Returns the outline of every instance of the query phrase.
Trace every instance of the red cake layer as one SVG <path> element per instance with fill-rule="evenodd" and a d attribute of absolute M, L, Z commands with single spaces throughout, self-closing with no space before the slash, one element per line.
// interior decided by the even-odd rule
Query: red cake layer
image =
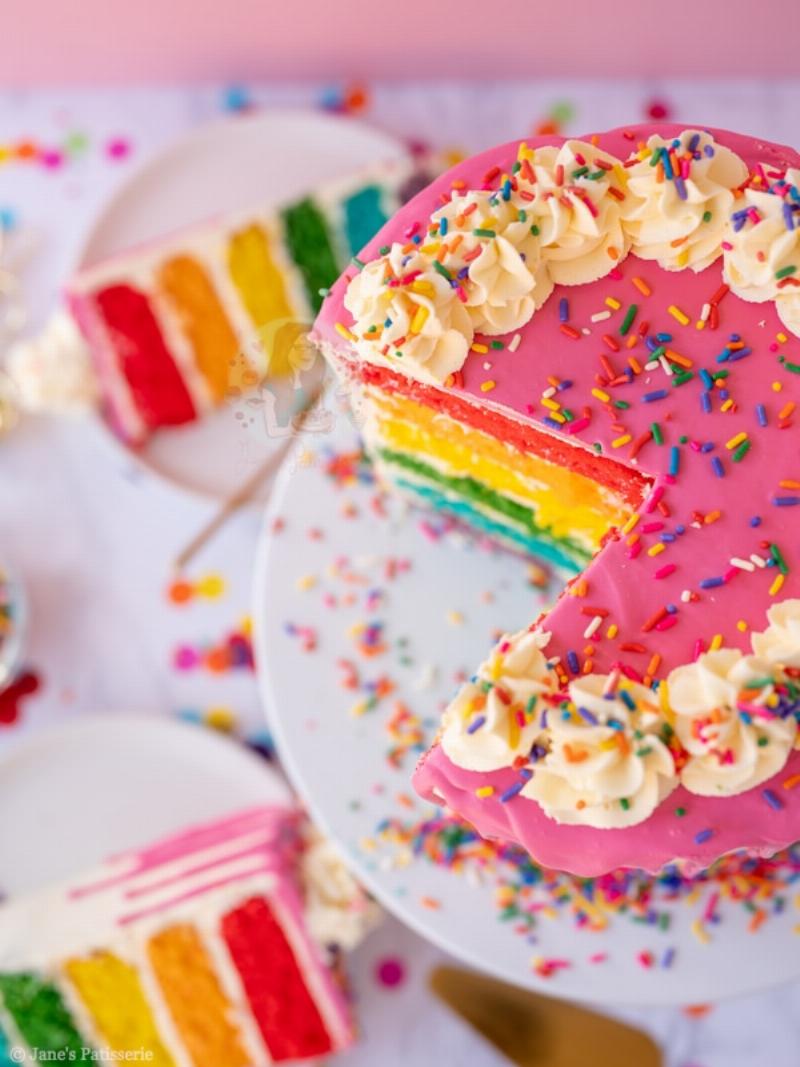
<path fill-rule="evenodd" d="M 193 420 L 196 416 L 194 404 L 167 346 L 147 298 L 133 287 L 126 285 L 113 285 L 102 290 L 94 297 L 112 340 L 112 346 L 118 354 L 121 369 L 127 381 L 139 415 L 147 426 L 153 429 L 162 425 L 179 425 Z"/>
<path fill-rule="evenodd" d="M 349 371 L 364 384 L 376 386 L 389 393 L 397 393 L 445 414 L 462 423 L 496 438 L 523 452 L 540 457 L 556 465 L 582 475 L 605 487 L 631 508 L 638 508 L 650 487 L 651 481 L 637 469 L 605 456 L 601 458 L 577 441 L 574 445 L 517 418 L 511 418 L 485 401 L 479 406 L 452 392 L 446 392 L 421 383 L 388 369 L 362 362 L 348 365 Z"/>
<path fill-rule="evenodd" d="M 320 1056 L 333 1051 L 334 1045 L 314 1000 L 306 985 L 293 950 L 267 901 L 261 897 L 254 897 L 223 917 L 222 934 L 241 977 L 253 1014 L 272 1057 L 275 1062 Z"/>

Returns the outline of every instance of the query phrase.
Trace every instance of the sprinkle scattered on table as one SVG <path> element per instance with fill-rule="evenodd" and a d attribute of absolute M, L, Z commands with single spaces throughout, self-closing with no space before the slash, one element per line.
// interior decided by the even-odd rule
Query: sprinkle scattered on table
<path fill-rule="evenodd" d="M 695 877 L 686 877 L 672 864 L 655 877 L 635 870 L 619 870 L 598 878 L 583 878 L 540 868 L 521 848 L 483 840 L 465 822 L 439 815 L 418 821 L 386 818 L 377 825 L 375 836 L 360 843 L 365 852 L 382 852 L 399 868 L 421 861 L 446 868 L 469 883 L 492 883 L 498 920 L 535 944 L 541 922 L 567 919 L 587 934 L 601 932 L 618 920 L 637 923 L 653 930 L 652 948 L 637 951 L 637 962 L 645 972 L 671 968 L 678 954 L 669 940 L 673 906 L 680 902 L 694 911 L 693 934 L 702 945 L 725 935 L 725 922 L 730 910 L 720 908 L 721 901 L 746 915 L 751 934 L 790 905 L 800 910 L 800 897 L 793 888 L 800 877 L 800 844 L 767 859 L 732 853 Z M 531 968 L 542 977 L 550 977 L 580 961 L 534 957 Z M 607 957 L 594 954 L 587 961 L 592 964 L 604 963 Z"/>

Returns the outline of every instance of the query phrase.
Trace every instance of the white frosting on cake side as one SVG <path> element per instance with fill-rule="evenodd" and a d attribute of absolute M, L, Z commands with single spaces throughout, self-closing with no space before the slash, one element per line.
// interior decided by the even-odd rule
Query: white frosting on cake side
<path fill-rule="evenodd" d="M 335 946 L 346 951 L 352 951 L 381 920 L 381 910 L 348 871 L 332 843 L 311 827 L 306 835 L 305 848 L 301 859 L 300 874 L 303 889 L 305 916 L 310 934 L 321 947 Z"/>
<path fill-rule="evenodd" d="M 40 334 L 13 344 L 6 355 L 6 370 L 15 388 L 20 406 L 27 411 L 36 412 L 82 413 L 93 408 L 97 401 L 98 385 L 85 343 L 72 317 L 64 311 L 59 311 L 52 316 Z"/>

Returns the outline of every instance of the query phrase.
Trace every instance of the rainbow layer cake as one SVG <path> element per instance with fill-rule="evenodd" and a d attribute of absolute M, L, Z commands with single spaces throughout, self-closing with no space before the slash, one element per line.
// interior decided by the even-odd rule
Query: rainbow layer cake
<path fill-rule="evenodd" d="M 84 878 L 10 901 L 0 909 L 0 1065 L 22 1054 L 55 1060 L 139 1059 L 159 1067 L 248 1067 L 325 1056 L 350 1044 L 353 1030 L 344 997 L 317 944 L 306 931 L 301 897 L 295 878 L 298 847 L 296 814 L 281 808 L 258 808 L 189 830 L 140 850 L 120 855 Z"/>
<path fill-rule="evenodd" d="M 293 202 L 221 216 L 87 269 L 72 279 L 66 290 L 68 305 L 88 345 L 107 417 L 115 430 L 128 444 L 139 445 L 158 428 L 190 423 L 226 400 L 258 385 L 265 375 L 286 375 L 302 363 L 301 340 L 327 289 L 348 261 L 419 184 L 417 164 L 411 160 L 382 163 L 357 176 L 324 185 Z"/>
<path fill-rule="evenodd" d="M 800 155 L 788 148 L 723 131 L 653 124 L 568 140 L 550 137 L 503 145 L 457 165 L 400 210 L 334 286 L 316 321 L 314 338 L 351 386 L 368 448 L 384 483 L 528 556 L 549 560 L 567 581 L 555 605 L 524 631 L 503 637 L 446 710 L 437 742 L 416 768 L 416 790 L 467 818 L 483 836 L 518 842 L 543 866 L 593 876 L 624 865 L 655 871 L 674 859 L 696 870 L 734 848 L 768 853 L 800 839 L 800 754 L 796 749 L 800 695 L 800 456 L 796 405 L 800 395 Z"/>

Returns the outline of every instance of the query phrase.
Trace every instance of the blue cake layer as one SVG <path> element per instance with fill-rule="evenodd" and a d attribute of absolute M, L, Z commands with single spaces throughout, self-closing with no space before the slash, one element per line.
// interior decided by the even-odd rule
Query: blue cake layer
<path fill-rule="evenodd" d="M 580 573 L 585 568 L 585 561 L 577 561 L 557 543 L 544 537 L 527 535 L 518 529 L 489 517 L 464 500 L 450 498 L 433 486 L 392 477 L 393 484 L 400 489 L 417 497 L 429 508 L 453 517 L 477 531 L 511 546 L 529 556 L 535 557 L 565 572 L 570 576 Z"/>

